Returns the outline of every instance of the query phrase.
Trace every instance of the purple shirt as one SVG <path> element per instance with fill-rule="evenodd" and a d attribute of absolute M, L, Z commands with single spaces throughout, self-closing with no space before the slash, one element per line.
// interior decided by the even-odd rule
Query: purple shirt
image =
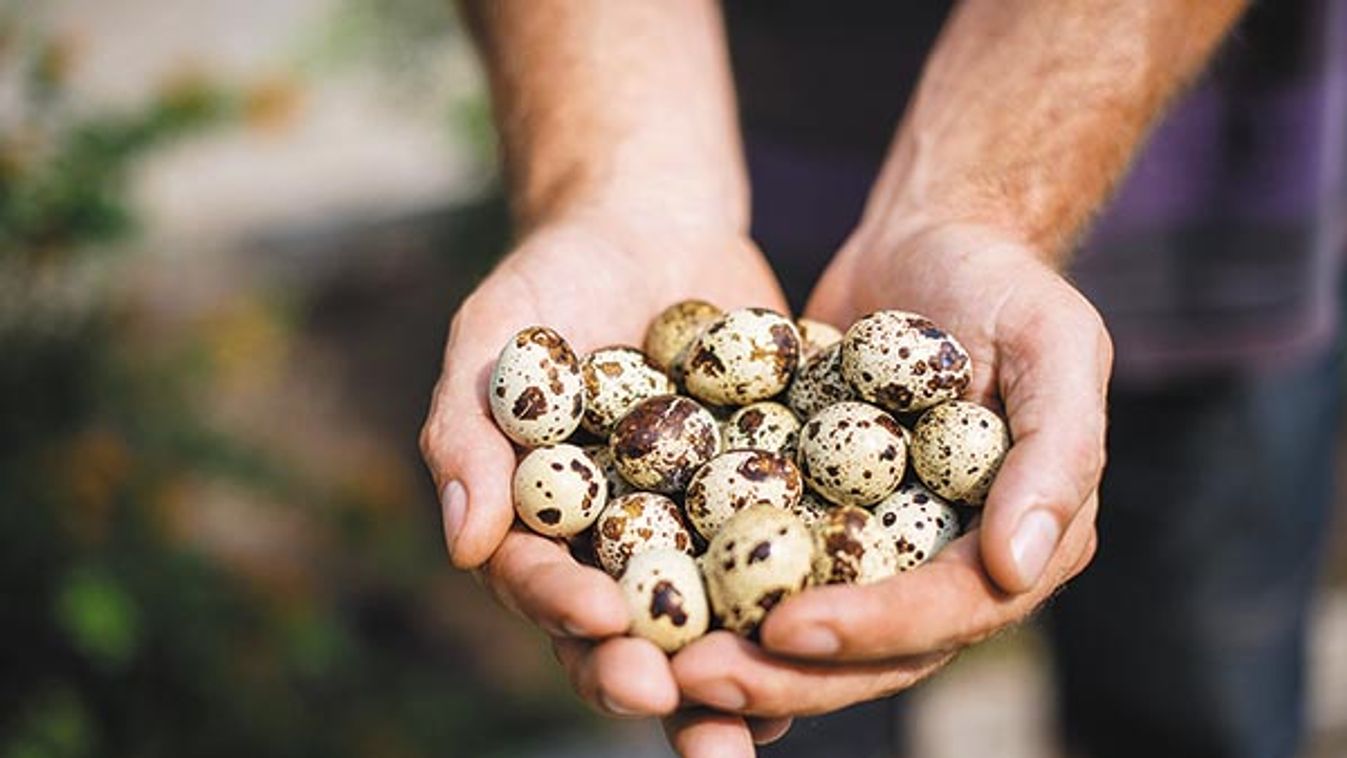
<path fill-rule="evenodd" d="M 1117 376 L 1132 383 L 1212 372 L 1268 368 L 1321 351 L 1332 341 L 1337 321 L 1338 269 L 1347 204 L 1347 0 L 1280 0 L 1255 5 L 1199 83 L 1168 115 L 1084 243 L 1070 275 L 1106 316 L 1117 347 Z M 754 233 L 775 262 L 797 306 L 831 253 L 854 225 L 898 119 L 950 4 L 838 2 L 821 6 L 814 2 L 729 0 L 726 11 L 755 193 Z"/>

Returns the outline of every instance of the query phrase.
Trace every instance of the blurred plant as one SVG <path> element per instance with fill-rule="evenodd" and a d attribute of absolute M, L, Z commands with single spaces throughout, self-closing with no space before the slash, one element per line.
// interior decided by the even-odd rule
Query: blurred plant
<path fill-rule="evenodd" d="M 284 106 L 285 92 L 272 93 L 261 103 L 238 90 L 190 78 L 171 84 L 143 108 L 127 113 L 83 113 L 66 99 L 65 75 L 72 64 L 70 47 L 26 31 L 0 14 L 0 57 L 18 60 L 23 72 L 22 113 L 0 122 L 0 758 L 61 758 L 81 756 L 394 756 L 502 754 L 584 723 L 571 701 L 546 690 L 528 696 L 509 692 L 467 649 L 446 644 L 433 590 L 443 571 L 442 549 L 395 476 L 375 472 L 372 482 L 320 481 L 274 451 L 212 424 L 200 388 L 218 386 L 263 339 L 268 350 L 284 350 L 285 317 L 266 299 L 238 325 L 168 344 L 146 337 L 141 312 L 106 287 L 112 269 L 88 266 L 129 256 L 137 218 L 126 185 L 138 162 L 172 140 L 245 121 Z M 269 586 L 183 535 L 183 524 L 203 514 L 202 483 L 227 487 L 253 503 L 310 503 L 302 526 L 329 533 L 330 550 L 305 569 L 324 578 L 320 586 Z"/>

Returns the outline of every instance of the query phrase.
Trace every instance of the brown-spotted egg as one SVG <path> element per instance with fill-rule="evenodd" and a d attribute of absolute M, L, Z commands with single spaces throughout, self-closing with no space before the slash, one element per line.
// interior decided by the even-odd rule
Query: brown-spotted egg
<path fill-rule="evenodd" d="M 632 620 L 630 634 L 650 641 L 665 652 L 672 653 L 706 633 L 710 619 L 709 607 L 701 575 L 694 558 L 679 550 L 660 548 L 638 553 L 631 558 L 619 580 Z"/>
<path fill-rule="evenodd" d="M 512 492 L 516 513 L 530 529 L 545 536 L 570 537 L 590 527 L 607 502 L 607 490 L 601 469 L 581 448 L 568 444 L 535 448 L 520 460 L 513 475 Z"/>
<path fill-rule="evenodd" d="M 806 420 L 830 405 L 858 399 L 856 393 L 841 374 L 841 344 L 835 344 L 820 353 L 798 370 L 787 393 L 787 402 L 799 418 Z"/>
<path fill-rule="evenodd" d="M 627 346 L 610 346 L 592 352 L 583 359 L 580 365 L 585 391 L 585 407 L 581 423 L 585 430 L 599 437 L 607 437 L 615 423 L 638 402 L 650 398 L 674 393 L 676 389 L 672 381 L 640 351 Z"/>
<path fill-rule="evenodd" d="M 501 351 L 490 379 L 489 406 L 497 425 L 508 438 L 527 448 L 557 443 L 566 439 L 579 425 L 584 409 L 583 384 L 577 358 L 565 340 L 554 331 L 546 327 L 534 326 L 517 332 Z"/>
<path fill-rule="evenodd" d="M 868 584 L 888 578 L 898 572 L 898 552 L 894 541 L 870 511 L 854 506 L 842 506 L 832 510 L 812 527 L 815 544 L 813 563 L 813 580 L 816 585 L 843 584 Z"/>
<path fill-rule="evenodd" d="M 723 314 L 720 308 L 705 301 L 692 299 L 679 302 L 667 308 L 653 319 L 647 330 L 643 345 L 645 353 L 658 368 L 667 371 L 673 370 L 678 355 L 697 337 L 701 330 Z"/>
<path fill-rule="evenodd" d="M 978 404 L 965 401 L 952 401 L 937 406 L 925 412 L 915 424 L 912 435 L 912 459 L 914 470 L 920 479 L 932 492 L 949 501 L 972 505 L 982 505 L 1011 443 L 1009 432 L 1003 420 L 994 412 Z"/>
<path fill-rule="evenodd" d="M 790 512 L 768 505 L 755 505 L 742 510 L 729 519 L 711 541 L 702 560 L 712 609 L 726 628 L 746 636 L 754 635 L 763 619 L 782 599 L 804 590 L 811 578 L 813 543 L 809 530 Z"/>
<path fill-rule="evenodd" d="M 855 322 L 847 331 L 842 343 L 841 372 L 861 398 L 894 412 L 914 412 L 959 397 L 967 387 L 971 377 L 971 362 L 965 349 L 954 337 L 923 316 L 902 311 L 886 310 L 873 313 Z"/>
<path fill-rule="evenodd" d="M 805 481 L 820 495 L 838 505 L 868 506 L 881 500 L 897 488 L 902 479 L 906 463 L 906 446 L 900 425 L 884 411 L 865 403 L 852 401 L 830 405 L 810 419 L 801 430 L 797 458 Z"/>
<path fill-rule="evenodd" d="M 711 413 L 693 400 L 675 395 L 665 395 L 641 401 L 619 420 L 609 438 L 609 446 L 614 464 L 623 477 L 637 488 L 670 494 L 683 490 L 696 471 L 719 451 L 720 435 L 718 423 Z"/>
<path fill-rule="evenodd" d="M 683 382 L 689 394 L 705 402 L 717 405 L 744 405 L 769 398 L 786 389 L 798 364 L 800 351 L 799 337 L 793 322 L 781 315 L 765 308 L 745 308 L 729 312 L 706 327 L 689 347 L 683 363 Z"/>
<path fill-rule="evenodd" d="M 761 401 L 737 409 L 722 426 L 723 449 L 754 449 L 790 455 L 794 454 L 801 422 L 790 409 L 779 403 L 768 401 Z"/>
<path fill-rule="evenodd" d="M 618 498 L 608 503 L 594 524 L 593 548 L 600 564 L 606 572 L 615 577 L 621 576 L 632 556 L 651 549 L 671 548 L 691 555 L 694 548 L 692 539 L 681 510 L 676 503 L 662 495 L 646 492 L 635 492 Z"/>
<path fill-rule="evenodd" d="M 802 496 L 803 484 L 799 470 L 793 462 L 782 455 L 761 450 L 740 449 L 728 451 L 714 458 L 698 470 L 687 487 L 684 504 L 688 520 L 701 536 L 708 539 L 712 538 L 729 518 L 750 505 L 763 504 L 790 510 Z"/>
<path fill-rule="evenodd" d="M 905 571 L 917 567 L 928 560 L 947 544 L 958 537 L 960 528 L 958 514 L 954 507 L 930 491 L 919 482 L 912 481 L 905 484 L 874 507 L 873 513 L 880 526 L 890 537 L 897 547 L 899 571 Z"/>

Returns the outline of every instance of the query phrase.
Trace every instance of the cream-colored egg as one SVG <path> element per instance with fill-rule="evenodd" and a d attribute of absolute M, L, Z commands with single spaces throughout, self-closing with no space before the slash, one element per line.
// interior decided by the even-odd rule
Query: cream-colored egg
<path fill-rule="evenodd" d="M 941 404 L 925 412 L 916 423 L 912 436 L 912 462 L 918 477 L 932 492 L 949 501 L 972 505 L 982 505 L 1011 444 L 1009 431 L 999 415 L 982 406 L 968 401 L 954 401 Z"/>
<path fill-rule="evenodd" d="M 787 406 L 771 401 L 760 401 L 736 410 L 722 426 L 722 441 L 724 450 L 745 449 L 755 449 L 794 456 L 801 422 Z"/>
<path fill-rule="evenodd" d="M 662 495 L 646 492 L 636 492 L 618 498 L 608 503 L 594 524 L 593 541 L 595 554 L 604 570 L 613 576 L 621 576 L 632 556 L 651 549 L 668 548 L 691 554 L 694 546 L 691 535 L 681 510 L 675 502 Z"/>
<path fill-rule="evenodd" d="M 796 321 L 797 329 L 801 338 L 801 364 L 805 363 L 831 346 L 840 342 L 843 337 L 843 332 L 828 323 L 808 318 L 801 318 Z"/>
<path fill-rule="evenodd" d="M 947 544 L 959 536 L 960 527 L 958 514 L 954 507 L 930 491 L 919 482 L 911 481 L 900 487 L 897 491 L 874 507 L 875 518 L 897 547 L 899 571 L 909 570 L 929 560 Z"/>
<path fill-rule="evenodd" d="M 847 331 L 842 343 L 841 372 L 861 398 L 894 412 L 915 412 L 958 397 L 967 388 L 971 375 L 971 363 L 968 353 L 954 337 L 923 316 L 902 311 L 886 310 L 871 314 L 853 324 Z"/>
<path fill-rule="evenodd" d="M 630 634 L 650 641 L 666 652 L 672 653 L 706 633 L 710 619 L 709 607 L 701 575 L 695 559 L 682 551 L 662 548 L 638 553 L 631 558 L 619 581 L 632 619 Z"/>
<path fill-rule="evenodd" d="M 612 346 L 592 352 L 581 361 L 581 370 L 585 391 L 585 407 L 581 423 L 584 429 L 599 437 L 607 437 L 616 422 L 640 401 L 662 395 L 673 394 L 676 390 L 672 381 L 640 351 L 627 346 Z"/>
<path fill-rule="evenodd" d="M 836 504 L 866 506 L 874 504 L 894 491 L 900 483 L 906 467 L 906 446 L 900 425 L 884 411 L 865 403 L 851 401 L 832 405 L 812 417 L 801 430 L 798 455 L 799 466 L 807 484 L 823 497 Z"/>
<path fill-rule="evenodd" d="M 769 398 L 786 389 L 798 364 L 800 351 L 799 337 L 793 322 L 781 315 L 764 308 L 746 308 L 729 312 L 706 327 L 689 347 L 683 366 L 683 382 L 689 394 L 705 402 L 717 405 L 744 405 Z"/>
<path fill-rule="evenodd" d="M 760 450 L 739 449 L 722 453 L 700 468 L 689 483 L 684 500 L 685 511 L 690 522 L 700 535 L 707 539 L 712 538 L 729 518 L 750 505 L 763 504 L 790 510 L 802 496 L 803 484 L 799 470 L 793 462 L 782 455 Z"/>
<path fill-rule="evenodd" d="M 524 523 L 535 532 L 551 537 L 570 537 L 590 527 L 607 502 L 607 492 L 601 468 L 580 448 L 568 443 L 533 449 L 518 463 L 513 477 L 512 490 L 516 512 Z"/>
<path fill-rule="evenodd" d="M 676 357 L 696 338 L 700 331 L 724 313 L 719 308 L 707 302 L 695 299 L 682 301 L 665 309 L 649 324 L 643 345 L 645 353 L 657 367 L 669 372 L 674 365 Z"/>
<path fill-rule="evenodd" d="M 798 370 L 787 394 L 787 402 L 799 418 L 807 420 L 830 405 L 858 399 L 856 393 L 841 374 L 841 347 L 839 343 L 825 349 Z"/>
<path fill-rule="evenodd" d="M 579 425 L 584 409 L 583 384 L 577 358 L 565 340 L 553 330 L 535 325 L 515 334 L 499 354 L 489 385 L 489 407 L 498 426 L 507 437 L 524 447 L 536 447 L 564 441 Z"/>
<path fill-rule="evenodd" d="M 809 584 L 812 568 L 813 542 L 809 530 L 790 512 L 769 505 L 755 505 L 747 508 L 730 518 L 712 540 L 703 559 L 711 608 L 726 628 L 746 636 L 754 635 L 765 616 L 783 599 L 804 589 Z"/>
<path fill-rule="evenodd" d="M 854 506 L 842 506 L 832 510 L 812 527 L 814 539 L 813 580 L 816 585 L 843 584 L 867 584 L 883 580 L 898 573 L 898 550 L 890 534 L 883 529 L 878 520 L 870 511 Z"/>

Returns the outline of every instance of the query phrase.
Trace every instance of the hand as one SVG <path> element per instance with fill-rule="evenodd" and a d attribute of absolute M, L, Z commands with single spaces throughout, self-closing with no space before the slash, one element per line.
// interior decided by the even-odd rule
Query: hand
<path fill-rule="evenodd" d="M 1097 488 L 1104 460 L 1105 398 L 1112 348 L 1100 317 L 1086 300 L 1027 247 L 985 228 L 943 226 L 888 239 L 856 237 L 843 250 L 815 290 L 809 315 L 841 326 L 882 307 L 924 313 L 956 335 L 969 351 L 974 365 L 969 398 L 994 406 L 1003 405 L 1014 442 L 974 529 L 944 549 L 927 565 L 874 585 L 817 588 L 780 604 L 762 627 L 762 648 L 717 632 L 683 649 L 672 662 L 684 698 L 731 712 L 776 717 L 822 713 L 905 689 L 945 664 L 959 650 L 1025 618 L 1066 581 L 1080 572 L 1094 555 Z"/>
<path fill-rule="evenodd" d="M 740 234 L 674 225 L 660 227 L 613 220 L 613 215 L 571 213 L 568 218 L 539 225 L 462 304 L 451 325 L 441 374 L 421 437 L 422 451 L 442 498 L 445 538 L 453 563 L 460 568 L 480 568 L 484 581 L 502 602 L 535 622 L 553 637 L 555 651 L 583 699 L 605 713 L 630 716 L 673 713 L 680 696 L 665 655 L 645 640 L 620 637 L 630 622 L 618 585 L 600 570 L 578 564 L 559 543 L 511 526 L 514 516 L 510 490 L 516 452 L 494 425 L 486 401 L 486 384 L 497 353 L 515 331 L 532 324 L 548 325 L 562 334 L 579 354 L 612 343 L 640 345 L 647 324 L 659 311 L 678 300 L 699 297 L 725 308 L 758 305 L 785 311 L 784 299 L 760 252 Z M 671 733 L 691 745 L 711 734 L 714 739 L 749 744 L 749 726 L 742 718 L 684 714 L 671 727 Z M 759 736 L 769 736 L 781 723 L 753 724 Z"/>

